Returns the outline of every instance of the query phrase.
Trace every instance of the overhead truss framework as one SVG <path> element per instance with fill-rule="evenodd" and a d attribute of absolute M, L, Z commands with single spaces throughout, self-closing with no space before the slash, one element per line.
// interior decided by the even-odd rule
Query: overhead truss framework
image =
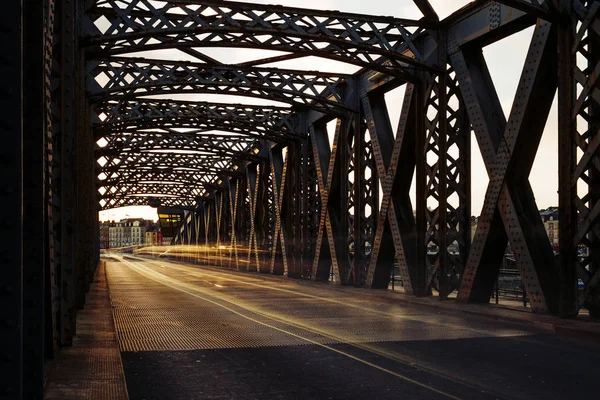
<path fill-rule="evenodd" d="M 274 140 L 289 135 L 302 136 L 295 129 L 295 123 L 292 109 L 284 107 L 261 106 L 166 100 L 135 99 L 127 101 L 110 101 L 101 103 L 94 107 L 92 118 L 101 117 L 95 125 L 97 135 L 114 132 L 135 131 L 152 128 L 172 129 L 177 128 L 187 128 L 199 130 L 220 130 L 234 132 L 239 131 L 247 135 L 268 136 Z"/>
<path fill-rule="evenodd" d="M 423 21 L 385 17 L 375 17 L 357 14 L 252 4 L 214 1 L 175 1 L 154 4 L 145 0 L 128 1 L 99 0 L 86 10 L 89 21 L 84 39 L 94 55 L 114 55 L 160 49 L 184 49 L 203 61 L 213 60 L 197 50 L 204 47 L 221 47 L 252 48 L 275 50 L 291 53 L 295 56 L 319 56 L 409 78 L 417 70 L 424 69 L 429 70 L 435 67 L 425 62 L 424 57 L 415 40 L 423 29 Z M 268 59 L 254 62 L 258 64 L 273 60 Z"/>
<path fill-rule="evenodd" d="M 104 0 L 88 2 L 81 40 L 86 52 L 85 76 L 98 161 L 96 186 L 103 208 L 147 203 L 148 199 L 189 210 L 176 241 L 231 247 L 215 253 L 223 266 L 386 289 L 395 273 L 407 293 L 445 297 L 458 290 L 458 301 L 489 302 L 507 244 L 514 254 L 530 306 L 534 311 L 573 316 L 583 306 L 598 315 L 600 268 L 595 264 L 598 223 L 595 162 L 597 147 L 597 29 L 598 1 L 510 0 L 473 2 L 441 22 L 427 1 L 415 1 L 424 16 L 420 21 L 275 6 L 190 0 L 161 2 Z M 560 260 L 553 256 L 528 179 L 556 91 L 559 99 Z M 504 118 L 481 48 L 534 25 L 533 37 L 509 118 Z M 470 140 L 473 131 L 490 177 L 483 210 L 471 210 Z M 264 67 L 308 55 L 345 62 L 363 68 L 354 75 Z M 277 50 L 284 54 L 235 64 L 224 63 L 209 55 L 214 46 Z M 197 93 L 251 97 L 274 101 L 280 105 L 260 106 L 169 99 Z M 173 49 L 196 61 L 138 58 L 147 51 Z M 386 93 L 404 85 L 403 104 L 388 104 Z M 389 113 L 391 107 L 401 108 L 400 122 L 393 127 Z M 471 237 L 471 214 L 481 214 L 475 234 Z M 409 196 L 414 182 L 417 197 Z M 585 289 L 576 289 L 579 278 Z"/>

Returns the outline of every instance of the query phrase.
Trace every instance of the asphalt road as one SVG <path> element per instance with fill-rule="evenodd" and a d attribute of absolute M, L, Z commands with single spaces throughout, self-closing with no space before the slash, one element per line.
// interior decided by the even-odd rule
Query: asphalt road
<path fill-rule="evenodd" d="M 369 399 L 546 399 L 596 398 L 598 392 L 596 379 L 600 366 L 600 348 L 595 345 L 563 339 L 522 326 L 470 315 L 444 315 L 426 307 L 402 304 L 366 291 L 332 289 L 330 285 L 247 273 L 240 273 L 127 256 L 108 259 L 107 273 L 116 325 L 130 399 L 292 399 L 311 398 L 334 399 L 360 398 Z"/>

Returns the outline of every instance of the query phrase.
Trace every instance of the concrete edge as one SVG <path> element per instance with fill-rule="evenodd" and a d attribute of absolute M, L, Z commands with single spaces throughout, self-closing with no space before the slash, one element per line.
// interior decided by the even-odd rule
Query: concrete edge
<path fill-rule="evenodd" d="M 73 345 L 65 347 L 58 353 L 44 388 L 44 399 L 56 400 L 79 399 L 85 398 L 124 400 L 129 400 L 121 356 L 117 338 L 106 276 L 106 262 L 102 260 L 98 263 L 90 289 L 86 295 L 86 305 L 82 310 L 77 322 L 78 333 L 74 338 Z"/>
<path fill-rule="evenodd" d="M 113 331 L 114 331 L 120 356 L 119 359 L 119 364 L 124 387 L 125 391 L 126 399 L 130 399 L 128 391 L 126 377 L 125 375 L 123 361 L 121 355 L 120 345 L 118 332 L 116 330 L 116 325 L 115 320 L 114 309 L 110 289 L 110 285 L 107 274 L 107 260 L 101 260 L 100 262 L 104 263 L 104 278 L 106 282 L 107 288 L 107 293 L 109 301 L 111 318 Z"/>

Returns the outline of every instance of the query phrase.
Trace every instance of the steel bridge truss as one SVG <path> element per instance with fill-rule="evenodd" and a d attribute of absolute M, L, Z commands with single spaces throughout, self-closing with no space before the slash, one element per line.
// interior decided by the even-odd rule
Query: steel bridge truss
<path fill-rule="evenodd" d="M 570 26 L 583 25 L 582 32 L 574 32 L 571 46 L 584 54 L 588 67 L 573 66 L 572 80 L 584 87 L 594 86 L 583 77 L 593 75 L 591 51 L 596 2 L 575 3 L 565 11 L 552 1 L 477 2 L 440 23 L 428 2 L 417 2 L 425 17 L 420 21 L 375 17 L 239 3 L 233 5 L 208 2 L 168 2 L 160 9 L 140 0 L 124 3 L 98 1 L 85 12 L 90 21 L 81 39 L 87 49 L 87 88 L 95 115 L 103 115 L 94 132 L 108 143 L 97 154 L 103 154 L 103 207 L 136 203 L 149 190 L 165 201 L 192 210 L 176 241 L 185 241 L 190 227 L 203 225 L 205 245 L 229 243 L 236 268 L 240 268 L 238 251 L 262 256 L 258 269 L 311 279 L 331 279 L 342 284 L 387 288 L 395 265 L 405 292 L 423 296 L 434 292 L 444 297 L 457 290 L 459 301 L 488 302 L 506 246 L 510 243 L 533 311 L 570 315 L 592 299 L 597 278 L 592 256 L 579 258 L 576 245 L 571 250 L 575 264 L 567 268 L 554 257 L 534 200 L 528 177 L 559 81 L 559 30 L 564 28 L 560 13 L 574 16 Z M 534 24 L 534 34 L 510 117 L 505 120 L 481 48 Z M 178 102 L 155 97 L 188 92 L 215 92 L 264 98 L 292 105 L 258 113 L 240 106 Z M 470 132 L 474 131 L 490 180 L 477 231 L 471 241 Z M 365 67 L 353 76 L 258 67 L 309 54 Z M 287 55 L 226 66 L 201 51 L 211 47 L 247 47 L 286 51 Z M 581 247 L 593 248 L 593 196 L 577 193 L 569 203 L 578 207 L 567 214 L 589 220 L 577 237 Z M 127 54 L 162 49 L 176 49 L 196 58 L 197 63 L 133 58 Z M 405 84 L 405 94 L 399 126 L 392 127 L 384 94 Z M 569 268 L 590 287 L 578 293 L 570 289 L 571 305 L 567 313 L 561 274 Z M 589 128 L 576 143 L 587 156 L 572 173 L 590 186 L 592 160 L 585 142 L 592 135 Z M 234 145 L 223 136 L 209 143 L 212 129 L 246 137 Z M 583 121 L 592 121 L 586 101 L 575 99 L 571 107 L 583 110 Z M 252 137 L 261 138 L 260 156 L 252 154 Z M 413 178 L 417 189 L 414 205 L 409 194 Z"/>
<path fill-rule="evenodd" d="M 198 245 L 219 266 L 373 288 L 389 288 L 392 273 L 408 295 L 456 296 L 458 302 L 489 303 L 507 245 L 512 249 L 532 311 L 574 318 L 584 306 L 593 318 L 600 317 L 600 52 L 600 0 L 518 0 L 476 1 L 441 21 L 426 0 L 414 1 L 425 16 L 418 21 L 295 8 L 215 1 L 74 0 L 6 0 L 1 17 L 4 26 L 23 25 L 0 32 L 5 58 L 0 68 L 8 79 L 2 89 L 4 136 L 0 197 L 5 208 L 7 240 L 0 242 L 5 272 L 0 290 L 2 326 L 0 396 L 42 398 L 43 360 L 73 341 L 77 308 L 81 308 L 98 260 L 98 209 L 153 203 L 187 210 L 174 243 Z M 558 99 L 559 258 L 550 246 L 528 177 L 556 95 Z M 534 31 L 509 117 L 505 117 L 481 49 L 530 26 Z M 344 62 L 362 68 L 354 74 L 283 69 L 269 66 L 309 55 Z M 483 210 L 471 210 L 471 135 L 477 140 L 489 179 Z M 228 65 L 208 55 L 212 46 L 276 50 L 283 55 Z M 276 102 L 261 106 L 213 101 L 217 95 L 233 95 Z M 152 50 L 173 50 L 192 62 L 139 57 Z M 403 104 L 389 103 L 389 92 L 403 86 Z M 400 107 L 400 121 L 393 125 L 388 111 Z M 481 214 L 476 230 L 471 238 L 471 214 Z M 212 95 L 208 103 L 194 98 L 197 94 Z"/>

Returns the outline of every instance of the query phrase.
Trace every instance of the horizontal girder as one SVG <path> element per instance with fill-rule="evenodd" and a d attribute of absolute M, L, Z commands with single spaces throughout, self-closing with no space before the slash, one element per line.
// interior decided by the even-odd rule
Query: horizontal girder
<path fill-rule="evenodd" d="M 133 100 L 111 101 L 95 105 L 94 112 L 101 117 L 99 122 L 94 125 L 96 136 L 102 135 L 106 132 L 129 132 L 150 128 L 173 129 L 184 128 L 188 129 L 215 130 L 244 133 L 250 135 L 267 136 L 281 139 L 287 135 L 302 136 L 295 131 L 294 120 L 291 109 L 283 107 L 264 106 L 252 106 L 237 104 L 228 104 L 163 100 L 137 99 Z"/>
<path fill-rule="evenodd" d="M 199 94 L 206 93 L 255 97 L 331 112 L 341 109 L 352 109 L 342 102 L 342 92 L 345 80 L 352 79 L 349 75 L 311 71 L 299 71 L 270 68 L 261 68 L 228 66 L 186 62 L 179 62 L 134 58 L 117 57 L 104 60 L 88 62 L 87 85 L 90 98 L 93 102 L 111 99 L 125 99 L 142 96 L 187 93 Z"/>
<path fill-rule="evenodd" d="M 124 157 L 128 154 L 143 153 L 162 151 L 175 153 L 179 151 L 203 154 L 213 154 L 251 160 L 256 158 L 252 152 L 252 146 L 258 140 L 242 135 L 227 135 L 184 133 L 148 132 L 136 132 L 131 134 L 110 134 L 102 137 L 107 142 L 105 146 L 96 150 L 96 156 L 120 156 Z"/>
<path fill-rule="evenodd" d="M 422 30 L 423 21 L 304 9 L 268 6 L 246 3 L 192 1 L 188 2 L 170 1 L 156 6 L 145 0 L 134 0 L 126 3 L 113 0 L 98 0 L 86 13 L 91 20 L 87 34 L 84 38 L 86 45 L 90 46 L 90 55 L 111 55 L 170 48 L 234 47 L 267 49 L 328 58 L 397 75 L 410 76 L 415 69 L 433 69 L 424 60 L 413 40 Z M 393 61 L 390 66 L 383 63 L 388 59 Z"/>
<path fill-rule="evenodd" d="M 144 206 L 149 205 L 150 200 L 158 199 L 161 206 L 192 210 L 197 208 L 197 204 L 195 199 L 184 197 L 166 197 L 168 196 L 161 197 L 161 193 L 154 196 L 140 196 L 118 197 L 107 199 L 100 199 L 100 209 L 105 210 L 123 207 L 134 206 Z"/>
<path fill-rule="evenodd" d="M 218 155 L 192 154 L 162 153 L 123 153 L 122 157 L 116 156 L 106 157 L 106 163 L 100 167 L 100 171 L 111 171 L 136 168 L 144 169 L 159 168 L 184 168 L 190 170 L 200 169 L 204 171 L 220 171 L 221 167 L 230 161 Z"/>

